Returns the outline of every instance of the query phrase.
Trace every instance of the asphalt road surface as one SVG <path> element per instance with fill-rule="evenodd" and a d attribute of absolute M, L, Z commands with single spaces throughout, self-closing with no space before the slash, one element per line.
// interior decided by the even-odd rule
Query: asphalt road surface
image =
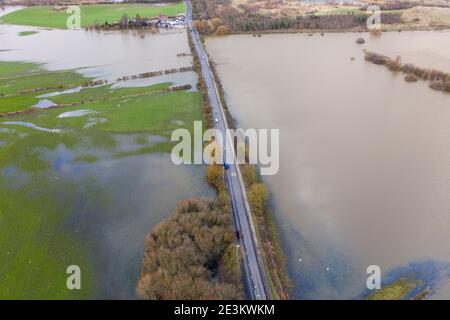
<path fill-rule="evenodd" d="M 271 299 L 268 283 L 259 248 L 248 202 L 239 166 L 231 163 L 229 169 L 225 170 L 225 177 L 229 195 L 231 200 L 236 230 L 238 235 L 239 245 L 237 252 L 242 252 L 242 265 L 244 273 L 244 282 L 247 294 L 250 299 L 262 300 Z M 221 130 L 226 144 L 231 142 L 231 137 L 227 133 L 228 126 L 225 117 L 207 55 L 197 31 L 193 25 L 192 16 L 192 7 L 190 1 L 186 0 L 187 10 L 187 21 L 190 34 L 201 64 L 202 74 L 206 84 L 208 97 L 211 105 L 216 129 Z"/>

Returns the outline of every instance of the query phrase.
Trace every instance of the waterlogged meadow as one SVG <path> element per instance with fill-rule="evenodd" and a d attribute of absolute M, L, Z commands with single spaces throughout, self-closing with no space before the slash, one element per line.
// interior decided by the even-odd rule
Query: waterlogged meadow
<path fill-rule="evenodd" d="M 61 37 L 63 31 L 44 31 L 24 37 L 18 33 L 24 29 L 0 26 L 6 35 L 4 46 L 13 46 L 16 40 L 20 49 L 14 56 L 8 49 L 0 53 L 0 75 L 0 298 L 40 298 L 61 299 L 84 298 L 134 298 L 136 285 L 142 259 L 145 234 L 174 210 L 179 200 L 196 196 L 214 196 L 214 191 L 204 180 L 205 172 L 203 166 L 176 166 L 171 162 L 169 153 L 173 144 L 170 140 L 171 131 L 178 128 L 186 128 L 192 132 L 194 120 L 202 120 L 199 91 L 195 90 L 196 77 L 193 72 L 159 77 L 117 82 L 118 75 L 127 76 L 138 72 L 164 70 L 170 67 L 189 66 L 192 62 L 190 57 L 177 57 L 178 53 L 189 50 L 185 33 L 152 35 L 145 40 L 133 38 L 131 34 L 110 33 L 104 40 L 113 43 L 127 36 L 131 47 L 141 45 L 147 52 L 138 52 L 146 57 L 138 69 L 126 47 L 117 48 L 110 64 L 100 65 L 93 62 L 96 58 L 90 54 L 93 44 L 99 40 L 99 35 L 85 34 L 83 30 L 72 34 L 82 42 L 90 43 L 82 60 L 77 60 L 74 52 L 67 52 L 74 57 L 68 64 L 63 54 L 34 62 L 33 53 L 20 38 L 33 43 L 35 37 Z M 81 290 L 68 290 L 66 282 L 69 275 L 65 272 L 70 264 L 81 267 Z M 180 41 L 158 53 L 157 41 L 167 42 L 171 36 Z M 52 54 L 58 53 L 59 44 L 48 39 Z M 93 81 L 106 78 L 107 82 L 93 85 Z M 61 61 L 68 68 L 54 68 Z"/>
<path fill-rule="evenodd" d="M 50 72 L 33 63 L 24 63 L 0 61 L 0 113 L 7 113 L 29 109 L 40 101 L 39 96 L 45 93 L 65 88 L 69 88 L 78 86 L 89 80 L 72 70 L 66 71 Z"/>

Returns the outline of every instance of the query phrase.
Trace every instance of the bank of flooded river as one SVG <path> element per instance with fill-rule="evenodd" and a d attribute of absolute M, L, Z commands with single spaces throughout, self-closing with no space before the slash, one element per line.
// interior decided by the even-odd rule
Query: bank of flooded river
<path fill-rule="evenodd" d="M 170 132 L 177 127 L 190 127 L 194 120 L 201 120 L 200 97 L 195 89 L 170 92 L 169 86 L 191 84 L 195 88 L 197 77 L 193 71 L 148 79 L 114 82 L 118 77 L 146 72 L 192 66 L 192 57 L 179 54 L 190 52 L 185 30 L 139 34 L 132 31 L 100 33 L 93 31 L 46 30 L 24 37 L 18 33 L 36 28 L 0 25 L 0 77 L 11 81 L 1 86 L 0 92 L 7 92 L 1 98 L 8 99 L 28 83 L 23 73 L 46 75 L 45 81 L 62 70 L 71 70 L 86 77 L 109 80 L 107 86 L 83 88 L 78 85 L 68 89 L 48 90 L 34 94 L 59 104 L 85 101 L 82 106 L 38 109 L 34 113 L 4 117 L 0 122 L 0 298 L 46 298 L 135 298 L 135 285 L 140 272 L 145 236 L 175 209 L 178 201 L 186 198 L 215 196 L 215 191 L 206 183 L 204 166 L 175 166 L 170 159 Z M 82 274 L 82 290 L 68 291 L 66 268 L 70 265 L 80 265 Z M 52 83 L 36 83 L 35 88 L 52 87 Z M 23 64 L 8 64 L 3 61 L 28 62 Z M 26 102 L 26 95 L 20 93 L 16 96 Z M 4 108 L 15 107 L 4 103 Z"/>
<path fill-rule="evenodd" d="M 280 128 L 280 170 L 277 175 L 264 177 L 272 193 L 272 206 L 288 259 L 288 267 L 294 283 L 293 298 L 352 298 L 365 296 L 366 268 L 370 265 L 381 266 L 384 283 L 392 282 L 400 277 L 413 276 L 432 286 L 436 296 L 450 298 L 444 285 L 450 276 L 450 215 L 450 126 L 450 95 L 430 90 L 425 82 L 406 83 L 401 75 L 364 61 L 363 48 L 394 57 L 400 55 L 404 63 L 411 62 L 421 66 L 450 70 L 450 48 L 446 40 L 450 32 L 390 32 L 376 38 L 367 34 L 339 33 L 309 36 L 304 34 L 265 35 L 259 38 L 247 34 L 207 39 L 207 50 L 216 64 L 231 111 L 239 126 L 246 128 Z M 366 44 L 361 46 L 354 42 L 360 36 L 366 37 Z M 429 274 L 423 266 L 440 271 Z"/>

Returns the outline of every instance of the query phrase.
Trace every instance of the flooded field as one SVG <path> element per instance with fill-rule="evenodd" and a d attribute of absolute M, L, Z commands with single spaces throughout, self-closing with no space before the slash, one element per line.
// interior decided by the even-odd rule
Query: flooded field
<path fill-rule="evenodd" d="M 0 60 L 26 61 L 40 63 L 45 63 L 45 67 L 50 70 L 76 69 L 85 76 L 113 81 L 122 76 L 189 66 L 192 62 L 192 56 L 177 56 L 177 54 L 190 53 L 186 33 L 184 29 L 166 31 L 162 30 L 158 34 L 145 31 L 128 30 L 122 31 L 95 31 L 73 30 L 52 30 L 22 26 L 0 25 L 0 31 L 2 38 L 0 46 Z M 145 85 L 168 81 L 169 76 L 159 78 L 147 79 Z M 19 36 L 20 32 L 33 30 L 40 31 L 30 36 Z M 189 72 L 190 82 L 197 77 L 194 72 Z"/>
<path fill-rule="evenodd" d="M 379 265 L 383 273 L 383 283 L 394 281 L 405 274 L 414 276 L 430 286 L 438 297 L 450 298 L 447 284 L 450 271 L 450 95 L 431 90 L 425 82 L 406 83 L 401 75 L 364 61 L 363 48 L 394 57 L 400 55 L 404 63 L 411 62 L 422 67 L 433 67 L 446 71 L 450 71 L 450 46 L 446 40 L 450 32 L 418 32 L 386 33 L 377 39 L 367 34 L 339 33 L 309 36 L 305 34 L 264 35 L 260 38 L 249 35 L 238 35 L 207 39 L 207 50 L 217 66 L 231 111 L 239 126 L 246 128 L 280 128 L 280 170 L 277 175 L 264 177 L 272 193 L 272 206 L 288 259 L 288 266 L 294 285 L 293 298 L 353 298 L 363 296 L 366 288 L 366 268 L 370 265 Z M 367 39 L 362 47 L 354 42 L 360 35 Z"/>
<path fill-rule="evenodd" d="M 175 209 L 178 201 L 186 198 L 215 196 L 215 191 L 205 182 L 205 168 L 201 166 L 175 166 L 170 159 L 170 133 L 173 128 L 187 126 L 195 119 L 202 120 L 198 93 L 195 89 L 168 93 L 167 88 L 174 85 L 197 84 L 195 72 L 180 73 L 139 80 L 115 82 L 120 76 L 191 66 L 193 57 L 178 54 L 190 52 L 185 29 L 157 33 L 111 32 L 69 31 L 0 25 L 0 61 L 31 62 L 41 64 L 42 70 L 36 71 L 37 66 L 28 64 L 11 64 L 16 70 L 30 68 L 30 74 L 38 72 L 52 75 L 62 70 L 73 70 L 78 74 L 96 79 L 108 79 L 108 85 L 103 87 L 82 88 L 78 86 L 66 90 L 42 92 L 40 104 L 27 106 L 40 109 L 33 113 L 0 118 L 0 298 L 135 298 L 135 287 L 140 271 L 145 236 Z M 66 268 L 70 265 L 80 265 L 82 273 L 82 290 L 78 292 L 66 290 Z M 12 80 L 0 88 L 1 92 L 9 92 L 18 81 L 17 75 L 12 73 L 4 77 Z M 54 103 L 76 102 L 92 99 L 80 106 L 49 108 Z M 21 31 L 39 31 L 28 36 L 20 36 Z M 0 65 L 1 72 L 8 72 L 7 65 Z M 26 79 L 20 78 L 20 84 L 26 83 Z"/>

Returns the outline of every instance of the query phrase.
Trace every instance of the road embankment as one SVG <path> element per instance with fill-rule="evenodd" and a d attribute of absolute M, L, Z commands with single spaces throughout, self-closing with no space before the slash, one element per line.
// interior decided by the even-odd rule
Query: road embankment
<path fill-rule="evenodd" d="M 289 292 L 292 286 L 287 270 L 285 254 L 282 248 L 278 233 L 277 227 L 274 221 L 268 204 L 270 196 L 269 190 L 257 173 L 257 167 L 249 164 L 241 165 L 240 166 L 245 186 L 259 244 L 261 245 L 264 264 L 269 280 L 273 298 L 276 299 L 289 299 Z M 225 97 L 225 92 L 214 62 L 210 58 L 210 66 L 215 79 L 219 94 L 220 99 L 230 128 L 236 128 L 235 121 L 232 116 Z"/>
<path fill-rule="evenodd" d="M 208 165 L 206 172 L 206 179 L 217 191 L 217 197 L 213 199 L 189 199 L 181 202 L 172 216 L 162 222 L 147 236 L 140 278 L 136 288 L 139 298 L 148 299 L 241 299 L 245 297 L 240 263 L 242 256 L 238 249 L 232 221 L 232 213 L 224 176 L 224 168 L 220 165 Z M 213 127 L 212 109 L 207 96 L 205 82 L 202 76 L 199 59 L 195 53 L 191 39 L 189 38 L 194 60 L 193 68 L 197 73 L 199 78 L 197 87 L 202 96 L 201 107 L 207 129 Z M 182 239 L 193 239 L 188 244 Z"/>

